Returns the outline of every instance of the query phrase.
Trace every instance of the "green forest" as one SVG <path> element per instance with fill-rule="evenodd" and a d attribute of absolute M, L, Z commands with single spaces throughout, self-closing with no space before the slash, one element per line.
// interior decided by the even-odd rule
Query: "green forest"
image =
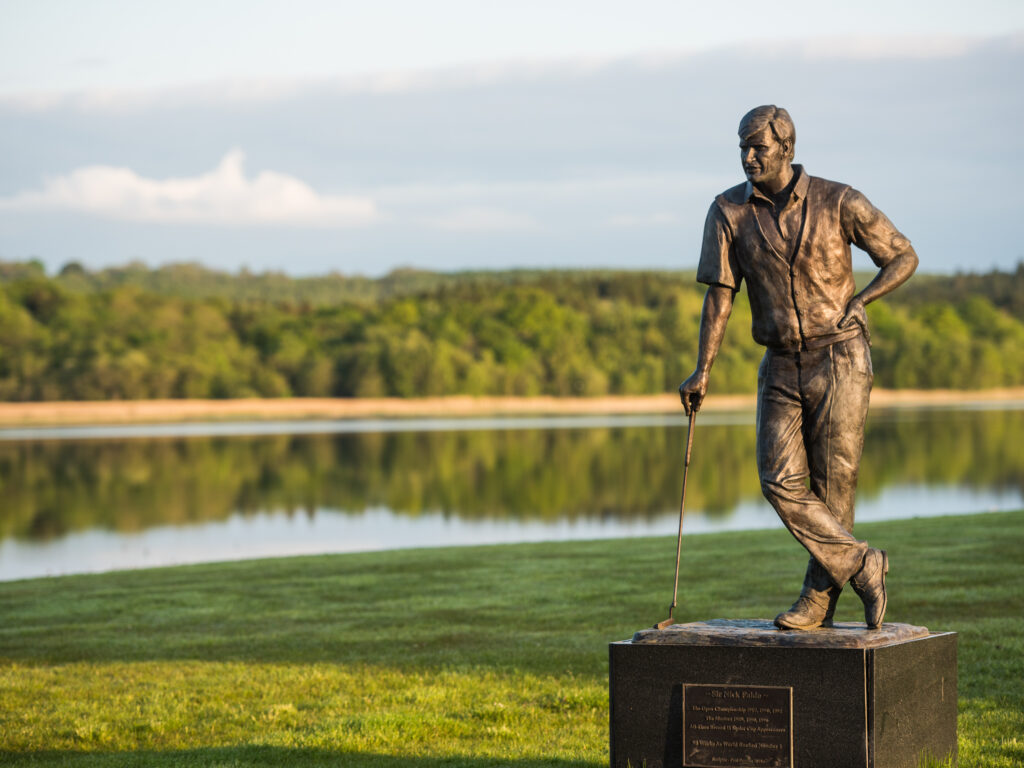
<path fill-rule="evenodd" d="M 38 261 L 0 263 L 0 399 L 9 401 L 317 396 L 566 395 L 644 394 L 673 391 L 694 366 L 702 290 L 691 271 L 515 271 L 436 273 L 405 269 L 375 279 L 334 274 L 296 279 L 280 273 L 222 272 L 187 263 L 152 269 L 140 264 L 91 271 L 74 262 L 49 275 Z M 985 388 L 1024 385 L 1024 266 L 1014 270 L 951 276 L 919 275 L 893 295 L 869 306 L 877 386 L 892 388 Z M 750 338 L 750 312 L 742 291 L 712 375 L 711 393 L 753 392 L 761 350 Z"/>

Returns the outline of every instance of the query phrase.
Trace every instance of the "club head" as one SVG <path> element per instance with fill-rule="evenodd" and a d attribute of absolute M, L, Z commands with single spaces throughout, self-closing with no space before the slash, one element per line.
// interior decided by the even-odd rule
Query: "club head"
<path fill-rule="evenodd" d="M 654 629 L 662 630 L 676 623 L 674 619 L 670 617 L 654 625 Z"/>

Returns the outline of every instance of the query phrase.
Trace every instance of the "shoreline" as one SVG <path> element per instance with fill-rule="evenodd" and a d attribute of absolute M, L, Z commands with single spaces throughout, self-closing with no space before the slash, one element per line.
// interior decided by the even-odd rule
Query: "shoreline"
<path fill-rule="evenodd" d="M 662 413 L 677 413 L 681 411 L 678 395 L 671 393 L 655 395 L 592 397 L 485 397 L 457 396 L 405 399 L 399 398 L 307 398 L 200 400 L 75 401 L 0 403 L 0 428 L 10 427 L 193 422 L 437 417 L 456 417 L 514 415 L 583 415 Z M 961 406 L 987 406 L 1003 403 L 1024 403 L 1024 387 L 983 390 L 875 390 L 870 398 L 872 408 L 907 408 Z M 726 411 L 749 410 L 755 408 L 755 395 L 709 395 L 703 406 L 703 411 Z"/>

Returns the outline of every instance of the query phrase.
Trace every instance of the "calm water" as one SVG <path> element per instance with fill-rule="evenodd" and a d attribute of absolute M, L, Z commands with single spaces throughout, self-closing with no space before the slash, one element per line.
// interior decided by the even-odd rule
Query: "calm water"
<path fill-rule="evenodd" d="M 685 422 L 681 416 L 621 416 L 323 422 L 299 422 L 0 430 L 0 579 L 257 557 L 458 544 L 676 534 Z M 857 521 L 1022 508 L 1024 498 L 1024 403 L 996 408 L 875 410 L 870 416 L 858 501 Z M 753 415 L 746 413 L 700 415 L 695 435 L 684 530 L 690 533 L 779 526 L 776 515 L 761 497 L 755 469 Z"/>

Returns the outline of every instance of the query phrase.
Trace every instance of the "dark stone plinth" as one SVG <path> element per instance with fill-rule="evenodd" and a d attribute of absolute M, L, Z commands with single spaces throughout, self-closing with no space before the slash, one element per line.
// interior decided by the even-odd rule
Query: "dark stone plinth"
<path fill-rule="evenodd" d="M 854 623 L 811 632 L 778 632 L 769 621 L 714 621 L 639 631 L 633 640 L 610 644 L 611 760 L 612 768 L 704 765 L 731 768 L 742 766 L 783 766 L 790 768 L 916 768 L 923 754 L 942 759 L 957 754 L 957 634 L 935 633 L 911 625 L 887 624 L 874 632 Z M 757 713 L 755 705 L 743 703 L 748 698 L 773 705 L 764 709 L 764 739 L 757 736 L 756 716 L 747 730 L 731 722 Z M 734 697 L 738 705 L 724 710 L 720 724 L 705 704 L 716 696 Z M 717 728 L 733 729 L 736 737 L 698 739 Z M 684 700 L 688 694 L 687 760 L 684 764 Z M 761 741 L 761 752 L 736 746 Z"/>

